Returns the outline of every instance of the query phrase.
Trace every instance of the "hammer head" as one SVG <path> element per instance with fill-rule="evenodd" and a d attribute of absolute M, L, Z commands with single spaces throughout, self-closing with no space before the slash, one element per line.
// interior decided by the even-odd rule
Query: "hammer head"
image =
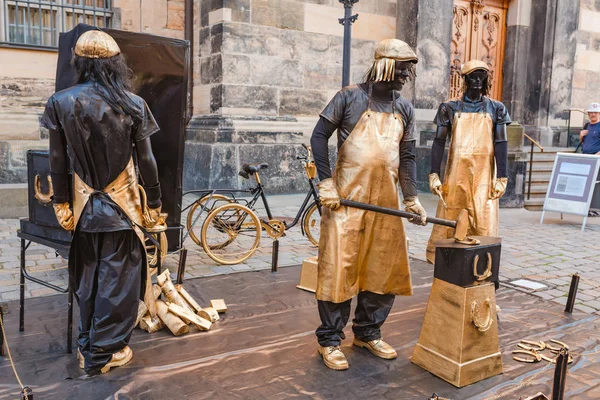
<path fill-rule="evenodd" d="M 466 239 L 469 226 L 469 223 L 467 210 L 463 209 L 460 213 L 456 221 L 456 225 L 454 233 L 454 239 L 458 241 L 463 241 Z"/>

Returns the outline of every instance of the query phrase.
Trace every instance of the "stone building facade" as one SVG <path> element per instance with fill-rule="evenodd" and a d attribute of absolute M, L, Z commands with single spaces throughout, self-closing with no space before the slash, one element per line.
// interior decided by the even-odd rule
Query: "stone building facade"
<path fill-rule="evenodd" d="M 245 183 L 236 173 L 244 163 L 268 162 L 270 166 L 262 177 L 269 193 L 302 191 L 307 188 L 301 165 L 295 158 L 304 151 L 300 145 L 308 142 L 319 112 L 341 86 L 343 28 L 337 21 L 345 12 L 339 0 L 193 0 L 193 116 L 188 127 L 184 181 L 185 189 L 212 187 L 242 187 Z M 425 189 L 430 144 L 436 127 L 431 123 L 438 104 L 450 96 L 450 82 L 456 69 L 453 42 L 457 28 L 455 5 L 460 5 L 472 13 L 471 33 L 480 26 L 498 38 L 490 46 L 496 48 L 498 96 L 507 106 L 514 120 L 522 125 L 525 131 L 546 145 L 566 145 L 567 109 L 584 107 L 595 98 L 595 88 L 600 80 L 600 3 L 593 0 L 360 0 L 353 9 L 359 16 L 353 27 L 351 82 L 359 82 L 370 62 L 375 43 L 382 38 L 399 37 L 416 48 L 420 59 L 416 81 L 404 89 L 403 94 L 415 104 L 419 123 L 419 178 L 421 188 Z M 37 124 L 46 99 L 52 93 L 57 53 L 51 48 L 39 49 L 11 44 L 0 37 L 0 176 L 0 183 L 25 182 L 25 149 L 47 147 L 47 139 Z M 115 0 L 111 6 L 112 28 L 184 38 L 184 0 Z M 517 135 L 511 146 L 512 184 L 522 182 L 523 167 L 522 137 Z M 582 125 L 584 116 L 576 111 L 572 113 L 571 126 Z M 500 14 L 495 21 L 487 10 L 493 6 Z M 0 0 L 0 5 L 5 8 L 6 0 Z"/>

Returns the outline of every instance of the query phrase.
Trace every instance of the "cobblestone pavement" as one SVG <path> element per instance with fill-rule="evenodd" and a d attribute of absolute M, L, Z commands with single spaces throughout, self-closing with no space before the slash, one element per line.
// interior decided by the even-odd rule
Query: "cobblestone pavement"
<path fill-rule="evenodd" d="M 578 272 L 582 278 L 580 284 L 575 308 L 585 312 L 600 314 L 600 233 L 600 218 L 590 218 L 585 232 L 580 231 L 581 217 L 565 215 L 562 221 L 558 213 L 547 213 L 544 224 L 539 224 L 541 212 L 532 212 L 522 209 L 500 209 L 500 235 L 503 239 L 503 248 L 500 275 L 503 284 L 508 284 L 518 278 L 524 278 L 545 284 L 546 288 L 533 291 L 534 295 L 563 304 L 566 303 L 571 274 Z M 260 247 L 255 255 L 242 264 L 231 266 L 218 265 L 212 260 L 188 237 L 185 242 L 188 251 L 186 274 L 189 278 L 271 268 L 271 240 L 263 233 Z M 15 236 L 19 220 L 11 219 L 0 220 L 0 301 L 16 300 L 19 296 L 19 276 L 20 240 Z M 66 260 L 56 256 L 53 250 L 33 243 L 27 251 L 26 266 L 32 275 L 66 288 L 67 275 Z M 281 267 L 301 264 L 303 259 L 317 254 L 317 249 L 301 234 L 300 227 L 296 226 L 286 233 L 285 237 L 280 240 L 280 251 L 279 262 Z M 410 240 L 410 253 L 412 257 L 425 260 L 425 247 L 431 230 L 430 226 L 422 228 L 405 222 L 407 234 Z M 293 217 L 305 195 L 269 196 L 271 207 L 275 216 Z M 51 295 L 57 293 L 32 282 L 26 282 L 26 297 L 33 297 Z M 432 215 L 435 211 L 436 200 L 431 194 L 421 194 L 421 201 Z M 167 256 L 165 266 L 174 272 L 177 267 L 178 253 Z M 259 209 L 260 216 L 266 214 Z"/>

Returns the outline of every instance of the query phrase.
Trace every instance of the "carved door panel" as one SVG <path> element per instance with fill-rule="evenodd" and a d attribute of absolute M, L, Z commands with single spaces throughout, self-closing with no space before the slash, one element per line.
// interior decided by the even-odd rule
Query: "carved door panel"
<path fill-rule="evenodd" d="M 500 101 L 502 92 L 502 69 L 504 54 L 506 31 L 506 18 L 509 0 L 454 0 L 453 31 L 451 46 L 450 85 L 450 98 L 461 96 L 462 79 L 460 75 L 461 65 L 472 59 L 478 59 L 487 63 L 490 69 L 490 76 L 492 83 L 490 97 Z"/>

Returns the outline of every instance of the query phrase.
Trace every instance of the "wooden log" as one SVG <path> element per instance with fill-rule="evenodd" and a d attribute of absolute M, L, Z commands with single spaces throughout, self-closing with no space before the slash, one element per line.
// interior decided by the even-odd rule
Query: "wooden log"
<path fill-rule="evenodd" d="M 175 287 L 183 299 L 185 300 L 195 313 L 198 313 L 202 308 L 187 291 L 182 285 L 175 285 Z"/>
<path fill-rule="evenodd" d="M 210 306 L 220 313 L 224 313 L 227 311 L 227 307 L 225 302 L 224 299 L 215 299 L 210 301 Z"/>
<path fill-rule="evenodd" d="M 176 289 L 168 274 L 168 270 L 167 270 L 156 279 L 161 287 L 162 292 L 168 302 L 176 304 L 194 313 L 192 308 L 184 299 L 179 293 Z"/>
<path fill-rule="evenodd" d="M 210 329 L 211 325 L 210 321 L 201 317 L 197 315 L 185 308 L 171 302 L 168 307 L 169 311 L 183 319 L 189 319 L 193 325 L 194 325 L 200 330 L 206 330 Z"/>
<path fill-rule="evenodd" d="M 153 318 L 149 314 L 140 319 L 140 325 L 139 323 L 140 328 L 148 332 L 149 333 L 154 333 L 158 331 L 164 327 L 165 326 L 161 319 L 158 316 Z"/>
<path fill-rule="evenodd" d="M 189 326 L 182 321 L 176 314 L 170 313 L 167 304 L 161 300 L 156 301 L 158 316 L 161 320 L 167 327 L 176 337 L 189 332 Z"/>
<path fill-rule="evenodd" d="M 198 313 L 199 316 L 213 323 L 219 320 L 220 318 L 218 312 L 212 307 L 208 307 L 201 309 Z"/>

